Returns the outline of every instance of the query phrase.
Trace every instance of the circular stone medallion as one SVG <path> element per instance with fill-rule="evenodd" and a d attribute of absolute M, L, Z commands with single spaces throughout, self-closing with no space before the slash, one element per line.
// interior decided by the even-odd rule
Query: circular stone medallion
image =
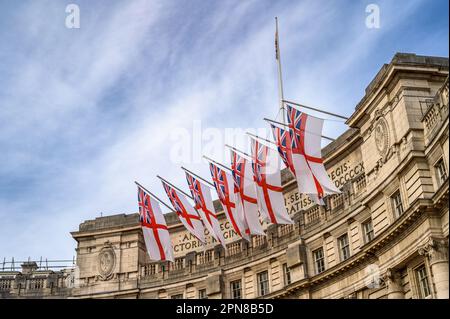
<path fill-rule="evenodd" d="M 375 126 L 374 131 L 375 141 L 377 149 L 380 155 L 384 156 L 388 148 L 389 139 L 387 123 L 386 123 L 385 119 L 381 118 L 380 118 Z"/>

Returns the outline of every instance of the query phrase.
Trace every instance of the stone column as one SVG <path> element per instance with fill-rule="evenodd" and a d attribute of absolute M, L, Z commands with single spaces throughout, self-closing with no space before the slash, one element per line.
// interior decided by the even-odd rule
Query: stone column
<path fill-rule="evenodd" d="M 449 299 L 449 278 L 448 255 L 448 241 L 444 239 L 429 238 L 428 242 L 418 249 L 419 254 L 427 257 L 429 261 L 430 266 L 432 275 L 432 282 L 434 285 L 436 294 L 436 298 L 441 299 Z"/>
<path fill-rule="evenodd" d="M 273 247 L 277 245 L 278 233 L 278 228 L 276 224 L 270 224 L 267 229 L 268 246 L 271 247 Z"/>
<path fill-rule="evenodd" d="M 387 287 L 388 299 L 404 299 L 404 294 L 403 287 L 400 274 L 396 271 L 394 269 L 388 268 L 384 276 L 383 277 L 384 282 L 385 282 Z"/>
<path fill-rule="evenodd" d="M 223 264 L 223 260 L 225 250 L 221 244 L 217 244 L 214 248 L 214 265 L 215 267 L 219 266 Z"/>

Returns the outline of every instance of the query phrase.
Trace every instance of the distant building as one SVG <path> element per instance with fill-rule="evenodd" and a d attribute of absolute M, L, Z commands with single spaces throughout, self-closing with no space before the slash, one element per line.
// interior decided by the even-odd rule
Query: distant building
<path fill-rule="evenodd" d="M 1 263 L 0 274 L 0 298 L 67 298 L 71 293 L 75 280 L 75 268 L 66 268 L 57 270 L 53 267 L 48 267 L 48 263 L 44 262 L 44 266 L 42 266 L 42 262 L 38 263 L 34 261 L 22 262 L 20 271 L 13 267 L 4 267 Z"/>
<path fill-rule="evenodd" d="M 367 88 L 364 96 L 347 122 L 350 128 L 322 150 L 328 174 L 343 194 L 328 197 L 324 207 L 313 206 L 308 198 L 299 194 L 293 177 L 285 170 L 282 175 L 287 209 L 295 221 L 295 225 L 266 225 L 267 237 L 253 237 L 250 243 L 239 239 L 231 229 L 219 202 L 215 203 L 228 244 L 227 250 L 210 241 L 205 249 L 182 227 L 174 213 L 166 215 L 176 255 L 175 263 L 151 263 L 146 252 L 137 214 L 109 216 L 83 222 L 72 235 L 77 242 L 77 270 L 71 276 L 61 273 L 40 273 L 32 267 L 16 273 L 0 272 L 0 296 L 7 297 L 49 296 L 79 298 L 368 298 L 449 298 L 448 244 L 449 222 L 448 193 L 449 146 L 448 105 L 448 59 L 397 53 L 389 64 L 384 65 Z M 29 292 L 40 274 L 43 279 L 36 294 Z M 63 279 L 75 275 L 73 285 Z"/>

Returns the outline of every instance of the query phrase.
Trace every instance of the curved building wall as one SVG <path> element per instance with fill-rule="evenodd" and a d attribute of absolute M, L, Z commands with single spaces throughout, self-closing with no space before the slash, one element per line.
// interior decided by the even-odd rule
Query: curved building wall
<path fill-rule="evenodd" d="M 72 235 L 78 243 L 77 252 L 78 281 L 70 296 L 77 298 L 346 298 L 448 298 L 448 59 L 407 54 L 396 54 L 390 63 L 383 67 L 366 89 L 365 95 L 347 122 L 351 128 L 322 150 L 328 173 L 333 182 L 342 190 L 342 194 L 327 197 L 325 207 L 314 206 L 309 200 L 298 193 L 295 182 L 289 172 L 282 171 L 286 209 L 295 221 L 294 225 L 264 225 L 268 236 L 254 236 L 250 242 L 240 240 L 232 230 L 221 209 L 220 203 L 215 202 L 227 243 L 226 250 L 210 240 L 204 247 L 183 228 L 173 213 L 166 215 L 175 252 L 175 263 L 151 263 L 146 252 L 137 214 L 108 216 L 84 222 Z"/>

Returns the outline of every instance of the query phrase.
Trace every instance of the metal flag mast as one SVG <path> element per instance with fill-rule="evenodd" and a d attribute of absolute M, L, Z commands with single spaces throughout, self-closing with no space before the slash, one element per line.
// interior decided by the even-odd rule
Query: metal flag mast
<path fill-rule="evenodd" d="M 329 111 L 324 111 L 318 108 L 316 108 L 302 104 L 297 103 L 292 101 L 286 100 L 283 99 L 282 102 L 285 103 L 295 105 L 299 107 L 307 108 L 308 109 L 322 113 L 329 115 L 346 120 L 348 120 L 348 117 L 343 116 L 335 113 L 327 112 Z M 325 119 L 323 120 L 327 120 L 329 119 Z"/>
<path fill-rule="evenodd" d="M 209 186 L 215 189 L 215 188 L 214 184 L 205 179 L 189 170 L 182 166 L 181 167 L 184 171 L 201 180 Z"/>
<path fill-rule="evenodd" d="M 177 187 L 165 179 L 158 175 L 157 176 L 157 177 L 167 184 L 180 192 L 184 195 L 191 199 L 193 199 L 193 197 Z"/>
<path fill-rule="evenodd" d="M 211 163 L 212 163 L 218 166 L 232 174 L 233 170 L 233 169 L 217 162 L 211 159 L 204 155 L 203 154 L 203 158 L 204 158 Z M 251 160 L 251 157 L 248 159 L 246 160 Z M 249 179 L 250 180 L 249 178 L 245 177 L 245 179 Z M 239 150 L 236 151 L 240 152 Z M 252 179 L 251 179 L 252 181 L 254 180 Z"/>
<path fill-rule="evenodd" d="M 209 162 L 214 164 L 230 172 L 231 170 L 232 172 L 232 169 L 214 160 L 213 160 L 210 158 L 204 155 L 203 154 L 203 158 L 204 158 Z"/>
<path fill-rule="evenodd" d="M 283 123 L 266 118 L 264 118 L 264 120 L 270 123 L 272 123 L 287 127 L 289 126 Z M 336 140 L 334 139 L 333 138 L 322 135 L 319 135 L 323 138 L 331 141 L 332 141 Z M 319 134 L 315 134 L 311 132 L 310 133 L 314 135 L 318 135 Z M 305 130 L 305 132 L 310 132 L 306 130 Z"/>
<path fill-rule="evenodd" d="M 275 142 L 265 138 L 261 137 L 250 132 L 246 132 L 246 134 L 253 138 L 257 140 L 264 141 L 270 144 L 271 145 L 272 145 L 276 146 L 277 144 Z"/>
<path fill-rule="evenodd" d="M 297 103 L 284 99 L 283 84 L 282 74 L 281 61 L 281 54 L 279 45 L 278 24 L 278 19 L 279 18 L 275 17 L 276 30 L 275 35 L 275 56 L 277 61 L 278 77 L 279 105 L 280 103 L 279 111 L 283 112 L 282 113 L 282 123 L 286 125 L 286 110 L 285 103 L 292 104 L 301 107 L 305 108 L 339 118 L 341 119 L 348 120 L 348 117 L 333 113 L 329 112 L 302 104 Z"/>
<path fill-rule="evenodd" d="M 136 181 L 135 180 L 135 184 L 140 187 L 152 197 L 159 202 L 172 211 L 174 211 L 174 209 L 167 204 L 151 192 L 148 190 L 143 186 Z"/>
<path fill-rule="evenodd" d="M 276 16 L 275 18 L 276 27 L 275 38 L 275 56 L 277 61 L 278 73 L 278 82 L 279 98 L 279 102 L 280 106 L 278 110 L 282 112 L 282 119 L 283 123 L 286 123 L 286 113 L 284 105 L 283 83 L 282 78 L 281 61 L 279 45 L 278 28 L 278 20 Z"/>
<path fill-rule="evenodd" d="M 248 154 L 234 147 L 227 144 L 224 145 L 237 153 L 242 156 L 248 158 L 246 159 L 250 160 L 252 159 L 251 155 Z"/>

